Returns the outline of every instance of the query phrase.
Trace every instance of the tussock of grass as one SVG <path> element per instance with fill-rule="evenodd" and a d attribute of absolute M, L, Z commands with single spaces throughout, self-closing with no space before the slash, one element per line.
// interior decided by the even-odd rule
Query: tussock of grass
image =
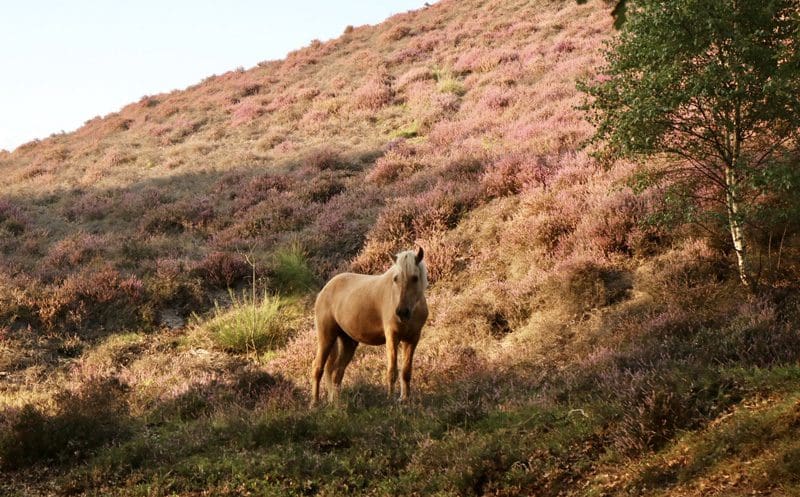
<path fill-rule="evenodd" d="M 307 292 L 313 288 L 316 282 L 316 278 L 314 273 L 309 264 L 306 252 L 299 243 L 293 243 L 287 247 L 277 250 L 274 255 L 274 266 L 271 272 L 272 279 L 278 288 L 285 293 L 298 294 Z"/>
<path fill-rule="evenodd" d="M 462 96 L 466 94 L 466 87 L 455 77 L 449 73 L 437 73 L 437 88 L 442 93 L 451 93 L 457 96 Z"/>
<path fill-rule="evenodd" d="M 295 301 L 280 296 L 266 294 L 254 303 L 250 297 L 240 297 L 231 293 L 231 306 L 225 309 L 216 303 L 212 316 L 208 321 L 199 323 L 200 328 L 207 333 L 215 345 L 228 352 L 241 353 L 259 353 L 275 349 L 285 344 L 295 330 L 294 324 L 299 316 Z"/>

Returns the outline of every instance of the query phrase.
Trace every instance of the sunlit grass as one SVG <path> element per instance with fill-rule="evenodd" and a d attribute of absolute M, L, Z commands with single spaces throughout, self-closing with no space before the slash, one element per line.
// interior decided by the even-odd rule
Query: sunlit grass
<path fill-rule="evenodd" d="M 274 267 L 272 270 L 272 277 L 278 288 L 285 292 L 295 294 L 303 293 L 312 289 L 316 283 L 316 278 L 309 264 L 306 252 L 299 243 L 295 242 L 284 248 L 277 250 L 274 255 Z"/>
<path fill-rule="evenodd" d="M 299 315 L 295 300 L 266 293 L 254 302 L 250 296 L 238 296 L 231 292 L 231 307 L 224 308 L 217 303 L 209 319 L 203 322 L 200 318 L 196 318 L 197 325 L 208 334 L 216 346 L 226 351 L 236 353 L 261 353 L 275 349 L 286 343 L 295 330 L 295 323 Z"/>

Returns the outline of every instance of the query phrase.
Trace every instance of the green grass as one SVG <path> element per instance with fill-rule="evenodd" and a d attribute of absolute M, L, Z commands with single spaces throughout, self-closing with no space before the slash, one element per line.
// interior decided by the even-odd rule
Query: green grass
<path fill-rule="evenodd" d="M 217 346 L 226 351 L 237 353 L 260 353 L 278 348 L 285 343 L 294 331 L 294 326 L 299 314 L 294 300 L 276 295 L 264 294 L 263 298 L 254 303 L 250 297 L 240 297 L 231 293 L 231 306 L 225 309 L 216 303 L 211 319 L 199 325 L 210 337 Z"/>
<path fill-rule="evenodd" d="M 418 121 L 415 121 L 393 132 L 391 136 L 394 138 L 404 138 L 409 139 L 417 137 L 420 135 L 420 125 Z"/>
<path fill-rule="evenodd" d="M 544 409 L 529 405 L 455 427 L 437 406 L 426 404 L 407 407 L 384 404 L 370 407 L 311 410 L 299 405 L 255 413 L 226 413 L 203 418 L 191 423 L 175 423 L 158 428 L 142 430 L 137 438 L 103 451 L 93 459 L 67 473 L 62 480 L 62 490 L 82 491 L 109 484 L 117 495 L 165 495 L 212 491 L 226 496 L 233 489 L 270 495 L 347 494 L 395 494 L 480 495 L 485 491 L 533 484 L 556 487 L 575 468 L 560 468 L 560 458 L 598 428 L 597 424 L 559 410 Z M 543 457 L 533 462 L 530 453 L 541 453 Z"/>
<path fill-rule="evenodd" d="M 293 243 L 288 246 L 277 250 L 274 254 L 274 261 L 271 273 L 271 279 L 282 292 L 292 294 L 301 294 L 309 291 L 316 285 L 316 277 L 308 262 L 307 255 L 299 243 Z"/>
<path fill-rule="evenodd" d="M 433 73 L 437 82 L 437 88 L 440 93 L 451 93 L 457 96 L 462 96 L 466 94 L 466 89 L 462 82 L 450 72 L 438 70 Z"/>

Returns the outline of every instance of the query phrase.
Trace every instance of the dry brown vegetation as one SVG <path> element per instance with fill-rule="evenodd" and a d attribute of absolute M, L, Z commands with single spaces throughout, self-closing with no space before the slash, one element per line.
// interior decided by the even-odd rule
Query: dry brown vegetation
<path fill-rule="evenodd" d="M 797 491 L 799 369 L 798 226 L 788 224 L 779 244 L 766 236 L 760 249 L 765 292 L 742 297 L 723 232 L 707 232 L 677 220 L 665 225 L 665 191 L 633 192 L 634 164 L 600 167 L 581 146 L 593 131 L 576 107 L 583 101 L 574 82 L 593 76 L 601 62 L 601 44 L 612 34 L 609 7 L 601 1 L 445 0 L 425 9 L 392 17 L 381 25 L 349 28 L 336 40 L 314 43 L 282 59 L 212 77 L 183 91 L 150 96 L 82 127 L 0 156 L 0 490 L 13 494 L 224 495 L 566 495 L 697 495 Z M 382 395 L 383 350 L 363 347 L 349 369 L 341 408 L 307 411 L 308 376 L 315 340 L 310 317 L 314 288 L 338 270 L 384 271 L 389 253 L 416 243 L 425 246 L 431 278 L 429 319 L 415 363 L 416 401 L 397 407 Z M 253 286 L 257 296 L 278 292 L 289 316 L 280 326 L 280 339 L 221 338 L 212 325 L 230 305 L 231 326 L 247 326 Z"/>

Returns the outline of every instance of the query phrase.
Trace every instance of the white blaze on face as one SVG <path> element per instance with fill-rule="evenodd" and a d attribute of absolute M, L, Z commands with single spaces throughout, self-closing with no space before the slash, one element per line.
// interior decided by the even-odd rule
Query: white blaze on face
<path fill-rule="evenodd" d="M 394 282 L 397 301 L 396 314 L 401 321 L 408 319 L 419 301 L 422 299 L 424 291 L 427 286 L 427 272 L 422 261 L 417 265 L 416 254 L 412 251 L 408 251 L 397 255 L 393 280 Z"/>

